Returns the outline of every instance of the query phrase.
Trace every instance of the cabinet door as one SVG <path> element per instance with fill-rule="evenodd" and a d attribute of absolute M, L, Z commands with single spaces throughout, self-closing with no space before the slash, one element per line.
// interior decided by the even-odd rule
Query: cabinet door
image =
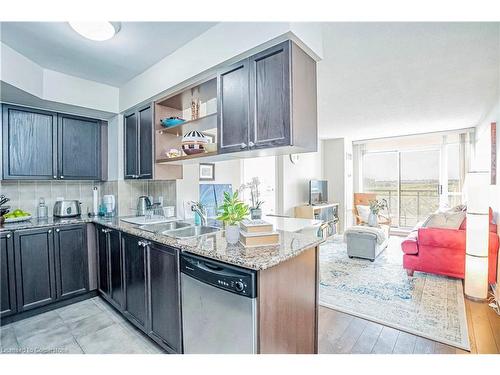
<path fill-rule="evenodd" d="M 122 233 L 122 248 L 124 259 L 124 287 L 125 293 L 124 314 L 136 325 L 146 331 L 147 323 L 147 296 L 146 273 L 146 248 L 139 244 L 140 238 Z"/>
<path fill-rule="evenodd" d="M 52 228 L 40 228 L 36 229 L 19 230 L 15 232 L 14 237 L 15 266 L 16 278 L 17 300 L 18 311 L 23 311 L 49 304 L 56 301 L 56 282 L 55 273 L 54 250 Z"/>
<path fill-rule="evenodd" d="M 141 179 L 152 179 L 153 155 L 153 140 L 152 136 L 153 132 L 153 127 L 152 106 L 147 106 L 147 107 L 140 109 L 137 114 L 138 118 L 139 134 L 139 153 L 138 157 L 139 163 L 138 174 Z"/>
<path fill-rule="evenodd" d="M 251 57 L 250 62 L 250 132 L 251 148 L 261 148 L 286 146 L 291 144 L 291 135 L 290 76 L 290 42 L 287 41 Z"/>
<path fill-rule="evenodd" d="M 120 232 L 115 230 L 110 230 L 108 233 L 108 243 L 110 278 L 110 296 L 116 307 L 121 309 L 123 305 L 123 289 L 122 256 L 120 240 Z"/>
<path fill-rule="evenodd" d="M 249 80 L 248 65 L 248 60 L 244 60 L 219 73 L 218 78 L 218 148 L 220 153 L 234 152 L 247 149 L 249 138 L 249 89 L 248 84 Z"/>
<path fill-rule="evenodd" d="M 181 353 L 181 326 L 179 282 L 179 259 L 178 250 L 152 243 L 149 247 L 148 270 L 149 280 L 150 306 L 150 320 L 149 335 L 163 346 L 176 353 Z"/>
<path fill-rule="evenodd" d="M 60 179 L 98 180 L 102 177 L 100 175 L 101 155 L 101 143 L 100 139 L 101 129 L 101 121 L 90 119 L 75 116 L 58 114 L 58 167 Z"/>
<path fill-rule="evenodd" d="M 55 179 L 57 173 L 56 166 L 57 160 L 56 156 L 57 152 L 56 141 L 57 116 L 55 113 L 15 106 L 3 105 L 3 117 L 2 122 L 3 136 L 3 175 L 4 179 Z"/>
<path fill-rule="evenodd" d="M 98 262 L 98 289 L 100 293 L 104 296 L 109 298 L 110 293 L 109 272 L 109 254 L 108 239 L 106 228 L 101 226 L 97 226 L 97 240 Z"/>
<path fill-rule="evenodd" d="M 59 299 L 70 298 L 87 292 L 89 288 L 88 283 L 89 272 L 88 267 L 88 254 L 86 236 L 86 225 L 69 225 L 56 228 L 54 239 L 55 246 L 57 294 Z"/>
<path fill-rule="evenodd" d="M 124 143 L 125 147 L 124 152 L 124 162 L 125 178 L 135 178 L 139 175 L 138 156 L 139 139 L 138 134 L 138 117 L 136 112 L 124 115 Z"/>
<path fill-rule="evenodd" d="M 16 302 L 15 277 L 15 273 L 13 241 L 12 234 L 9 232 L 5 233 L 0 233 L 0 269 L 1 273 L 0 282 L 0 317 L 5 317 L 15 313 L 17 311 Z"/>

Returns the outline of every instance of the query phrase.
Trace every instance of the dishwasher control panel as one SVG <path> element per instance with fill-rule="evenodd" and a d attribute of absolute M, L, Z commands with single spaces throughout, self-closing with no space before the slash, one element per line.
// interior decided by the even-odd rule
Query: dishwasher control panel
<path fill-rule="evenodd" d="M 181 272 L 194 278 L 202 282 L 236 294 L 252 298 L 257 297 L 256 275 L 256 271 L 242 268 L 211 260 L 205 258 L 192 255 L 182 254 L 180 264 Z"/>

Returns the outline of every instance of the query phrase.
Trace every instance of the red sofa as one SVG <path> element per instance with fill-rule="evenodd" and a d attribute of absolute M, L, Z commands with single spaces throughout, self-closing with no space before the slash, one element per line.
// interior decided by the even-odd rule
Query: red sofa
<path fill-rule="evenodd" d="M 403 259 L 403 266 L 407 271 L 408 275 L 412 276 L 414 271 L 419 271 L 429 273 L 449 276 L 463 279 L 465 271 L 466 223 L 465 218 L 459 229 L 427 228 L 420 227 L 412 231 L 402 243 Z M 489 258 L 489 269 L 488 278 L 490 283 L 495 283 L 497 270 L 497 260 L 499 245 L 499 237 L 497 233 L 497 225 L 492 223 L 493 217 L 493 213 L 490 208 Z"/>

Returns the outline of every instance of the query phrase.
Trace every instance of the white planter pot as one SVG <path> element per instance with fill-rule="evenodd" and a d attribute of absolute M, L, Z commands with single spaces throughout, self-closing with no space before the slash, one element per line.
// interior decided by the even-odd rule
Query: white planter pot
<path fill-rule="evenodd" d="M 239 225 L 230 225 L 226 226 L 225 231 L 226 241 L 230 244 L 234 244 L 238 243 L 239 239 L 239 234 L 240 230 Z"/>

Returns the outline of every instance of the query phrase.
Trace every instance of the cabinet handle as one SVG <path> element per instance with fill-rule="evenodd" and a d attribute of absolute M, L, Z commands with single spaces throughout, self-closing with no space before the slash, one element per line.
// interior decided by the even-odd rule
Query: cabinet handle
<path fill-rule="evenodd" d="M 64 176 L 61 175 L 60 178 L 63 179 L 64 179 Z"/>
<path fill-rule="evenodd" d="M 143 241 L 138 241 L 138 246 L 144 246 L 143 243 Z"/>
<path fill-rule="evenodd" d="M 52 230 L 49 229 L 48 232 L 49 234 L 52 233 Z"/>
<path fill-rule="evenodd" d="M 250 147 L 254 147 L 255 145 L 251 140 L 248 145 Z"/>
<path fill-rule="evenodd" d="M 7 234 L 6 237 L 7 238 L 11 238 L 11 234 Z"/>
<path fill-rule="evenodd" d="M 247 147 L 248 146 L 244 143 L 241 143 L 240 147 L 242 148 L 240 149 L 243 149 Z"/>
<path fill-rule="evenodd" d="M 56 179 L 57 179 L 57 175 L 54 175 L 53 178 Z"/>
<path fill-rule="evenodd" d="M 58 229 L 54 230 L 58 233 L 60 232 L 60 229 Z"/>
<path fill-rule="evenodd" d="M 148 241 L 144 241 L 143 244 L 144 247 L 146 247 L 150 245 L 152 243 Z"/>

